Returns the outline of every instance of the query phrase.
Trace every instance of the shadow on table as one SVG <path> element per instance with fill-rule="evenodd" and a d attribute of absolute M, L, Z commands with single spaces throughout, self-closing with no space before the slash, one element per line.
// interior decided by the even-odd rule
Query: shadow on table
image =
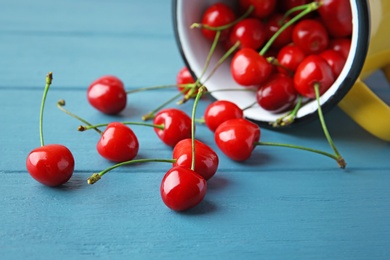
<path fill-rule="evenodd" d="M 216 204 L 213 202 L 206 199 L 205 198 L 202 202 L 195 207 L 191 209 L 182 212 L 178 212 L 179 214 L 186 215 L 200 215 L 209 214 L 213 212 L 217 211 L 218 208 Z"/>

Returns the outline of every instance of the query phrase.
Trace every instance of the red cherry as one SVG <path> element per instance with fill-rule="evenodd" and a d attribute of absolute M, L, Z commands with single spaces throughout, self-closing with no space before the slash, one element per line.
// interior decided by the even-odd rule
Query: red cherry
<path fill-rule="evenodd" d="M 219 160 L 218 156 L 212 148 L 202 142 L 195 140 L 195 166 L 194 171 L 201 176 L 207 181 L 215 174 L 218 168 Z M 192 139 L 184 139 L 176 144 L 173 150 L 173 158 L 177 160 L 172 166 L 179 166 L 190 169 L 192 162 Z"/>
<path fill-rule="evenodd" d="M 282 21 L 287 22 L 289 21 L 287 20 L 283 21 L 284 17 L 283 15 L 279 13 L 275 13 L 268 19 L 265 25 L 267 34 L 267 39 L 269 40 L 283 25 Z M 274 41 L 272 44 L 272 48 L 279 49 L 288 44 L 292 41 L 292 37 L 293 25 L 291 25 L 282 31 L 282 32 Z"/>
<path fill-rule="evenodd" d="M 233 57 L 231 64 L 231 72 L 234 79 L 237 83 L 243 86 L 248 86 L 259 85 L 267 79 L 271 73 L 272 69 L 272 65 L 262 56 L 254 50 L 249 48 L 243 48 L 236 53 Z"/>
<path fill-rule="evenodd" d="M 239 41 L 240 43 L 239 48 L 251 48 L 255 50 L 259 48 L 264 44 L 266 37 L 266 33 L 264 24 L 259 20 L 255 18 L 246 18 L 236 24 L 232 29 L 230 33 L 230 42 L 233 44 Z"/>
<path fill-rule="evenodd" d="M 321 96 L 333 84 L 335 79 L 331 68 L 325 60 L 321 56 L 317 55 L 308 55 L 302 62 L 298 67 L 295 73 L 294 78 L 294 85 L 299 94 L 305 97 L 312 98 L 316 98 L 314 86 L 315 84 L 319 84 L 319 91 Z"/>
<path fill-rule="evenodd" d="M 109 160 L 117 163 L 126 161 L 131 160 L 138 154 L 139 147 L 139 143 L 137 138 L 133 131 L 129 127 L 122 123 L 118 122 L 113 122 L 108 124 L 100 139 L 97 144 L 97 149 L 99 154 L 103 157 Z"/>
<path fill-rule="evenodd" d="M 29 173 L 34 179 L 43 184 L 49 186 L 58 186 L 63 184 L 67 182 L 71 177 L 73 173 L 74 169 L 74 158 L 72 154 L 68 148 L 62 145 L 58 144 L 49 144 L 37 148 L 31 151 L 28 156 L 26 162 L 26 167 Z"/>
<path fill-rule="evenodd" d="M 191 119 L 186 113 L 181 110 L 173 108 L 167 108 L 169 109 L 164 109 L 158 112 L 154 118 L 153 123 L 157 125 L 164 125 L 164 129 L 154 128 L 155 132 L 164 143 L 169 146 L 173 147 L 180 141 L 187 138 L 191 138 Z"/>
<path fill-rule="evenodd" d="M 187 67 L 183 67 L 178 73 L 176 79 L 176 83 L 179 91 L 183 91 L 185 89 L 179 85 L 183 85 L 195 83 L 195 81 L 193 77 Z M 184 94 L 188 92 L 187 90 Z"/>
<path fill-rule="evenodd" d="M 324 50 L 328 47 L 329 41 L 329 37 L 327 31 L 322 23 L 316 20 L 312 19 L 306 19 L 302 20 L 296 24 L 293 30 L 292 37 L 294 43 L 303 50 L 306 54 L 317 54 Z"/>
<path fill-rule="evenodd" d="M 28 172 L 34 179 L 43 184 L 49 186 L 58 186 L 67 182 L 72 176 L 74 169 L 74 157 L 68 148 L 59 144 L 55 144 L 45 145 L 43 135 L 43 115 L 45 103 L 48 91 L 52 83 L 53 76 L 51 71 L 46 76 L 46 82 L 41 102 L 41 105 L 39 121 L 40 142 L 41 146 L 31 151 L 28 155 L 26 161 L 26 167 Z"/>
<path fill-rule="evenodd" d="M 175 166 L 168 171 L 163 178 L 161 184 L 160 189 L 161 197 L 166 206 L 173 210 L 178 211 L 182 211 L 190 209 L 194 207 L 200 203 L 204 198 L 206 194 L 207 188 L 207 183 L 205 179 L 199 175 L 194 171 L 190 169 L 178 166 Z"/>
<path fill-rule="evenodd" d="M 206 126 L 212 131 L 214 132 L 217 127 L 222 123 L 230 119 L 237 118 L 242 118 L 244 117 L 243 112 L 244 111 L 240 108 L 234 103 L 230 101 L 224 100 L 217 100 L 219 101 L 215 101 L 209 105 L 207 107 L 204 114 L 204 118 Z"/>
<path fill-rule="evenodd" d="M 321 0 L 321 5 L 318 10 L 318 12 L 322 19 L 323 23 L 329 32 L 333 37 L 344 37 L 351 36 L 353 28 L 352 21 L 352 11 L 350 3 L 350 0 Z"/>
<path fill-rule="evenodd" d="M 89 102 L 92 106 L 98 110 L 103 113 L 112 115 L 120 113 L 126 106 L 127 99 L 127 95 L 124 86 L 123 82 L 118 78 L 110 75 L 101 77 L 91 83 L 87 91 L 87 98 Z"/>
<path fill-rule="evenodd" d="M 297 97 L 297 93 L 294 87 L 293 79 L 289 76 L 281 73 L 277 73 L 272 75 L 268 81 L 260 86 L 257 92 L 256 98 L 259 105 L 266 110 L 271 112 L 278 113 L 292 107 Z"/>
<path fill-rule="evenodd" d="M 294 44 L 290 44 L 281 48 L 277 55 L 277 57 L 278 63 L 282 66 L 278 66 L 278 71 L 282 72 L 286 72 L 286 68 L 289 72 L 295 72 L 296 69 L 306 56 L 302 49 L 301 49 L 297 46 Z"/>
<path fill-rule="evenodd" d="M 234 22 L 236 18 L 234 11 L 227 5 L 223 3 L 215 3 L 207 8 L 202 17 L 202 24 L 212 27 L 219 27 Z M 205 38 L 212 40 L 215 39 L 216 31 L 207 29 L 208 28 L 202 28 L 202 33 Z M 225 39 L 229 35 L 230 29 L 225 30 L 221 31 L 220 40 Z"/>
<path fill-rule="evenodd" d="M 346 60 L 340 53 L 334 50 L 330 49 L 329 49 L 319 54 L 322 58 L 326 60 L 327 64 L 328 63 L 332 70 L 334 77 L 337 78 L 340 74 L 345 64 Z"/>
<path fill-rule="evenodd" d="M 331 38 L 329 45 L 329 49 L 332 49 L 338 52 L 346 59 L 347 59 L 350 49 L 351 43 L 351 39 L 349 38 L 333 38 L 332 40 Z"/>
<path fill-rule="evenodd" d="M 260 130 L 259 126 L 246 119 L 231 119 L 227 121 L 218 126 L 218 127 L 215 131 L 215 141 L 220 150 L 228 157 L 233 160 L 238 161 L 245 161 L 250 157 L 255 145 L 260 139 Z"/>
<path fill-rule="evenodd" d="M 252 11 L 251 15 L 258 18 L 265 18 L 272 14 L 274 12 L 276 5 L 277 0 L 239 0 L 239 4 L 241 8 L 241 10 L 245 11 L 246 10 L 251 6 L 255 7 L 254 8 L 253 13 Z"/>

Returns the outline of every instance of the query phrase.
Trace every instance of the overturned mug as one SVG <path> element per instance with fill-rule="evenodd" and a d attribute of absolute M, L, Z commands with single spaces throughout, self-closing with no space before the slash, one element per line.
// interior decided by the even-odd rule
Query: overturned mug
<path fill-rule="evenodd" d="M 390 141 L 390 107 L 366 86 L 363 80 L 376 70 L 382 69 L 388 78 L 390 78 L 390 36 L 389 32 L 390 22 L 390 1 L 384 0 L 350 0 L 353 28 L 350 51 L 342 72 L 330 88 L 320 98 L 321 108 L 325 112 L 337 105 L 363 128 L 375 136 L 386 141 Z M 203 37 L 200 30 L 190 28 L 193 23 L 201 21 L 202 15 L 206 8 L 212 4 L 221 1 L 209 0 L 197 1 L 173 0 L 173 12 L 175 36 L 184 61 L 195 78 L 201 75 L 205 61 L 210 49 L 210 41 Z M 234 80 L 231 75 L 229 63 L 225 62 L 208 80 L 206 86 L 215 98 L 221 100 L 230 100 L 242 108 L 250 106 L 257 100 L 254 94 L 244 91 L 214 91 L 220 89 L 236 89 L 241 87 Z M 270 128 L 270 123 L 278 119 L 282 115 L 269 112 L 257 105 L 244 111 L 246 117 L 265 127 Z M 304 104 L 300 109 L 293 124 L 288 126 L 296 126 L 319 117 L 316 112 L 318 107 L 317 102 L 313 100 Z M 215 63 L 226 51 L 222 48 L 217 48 L 211 60 L 211 64 Z M 223 2 L 235 8 L 236 0 L 224 0 Z"/>

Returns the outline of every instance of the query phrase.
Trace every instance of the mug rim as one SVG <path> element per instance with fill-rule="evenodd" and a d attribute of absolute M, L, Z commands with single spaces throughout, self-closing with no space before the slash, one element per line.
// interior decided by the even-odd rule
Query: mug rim
<path fill-rule="evenodd" d="M 351 66 L 342 82 L 337 89 L 337 91 L 323 103 L 321 105 L 321 109 L 324 115 L 336 106 L 344 97 L 353 86 L 361 72 L 367 55 L 370 38 L 370 13 L 368 0 L 358 0 L 353 2 L 356 4 L 356 11 L 352 10 L 352 15 L 357 17 L 353 21 L 357 23 L 353 27 L 358 27 L 359 31 L 356 41 L 356 47 L 354 48 L 355 54 L 352 59 Z M 175 39 L 177 47 L 185 65 L 188 69 L 192 76 L 196 79 L 197 77 L 192 68 L 185 54 L 179 30 L 178 2 L 183 0 L 172 0 L 172 21 Z M 316 110 L 301 117 L 297 117 L 292 124 L 289 124 L 285 126 L 277 127 L 273 127 L 266 121 L 262 121 L 250 118 L 246 118 L 265 128 L 275 130 L 281 130 L 305 124 L 319 119 Z M 350 0 L 351 3 L 354 0 Z"/>

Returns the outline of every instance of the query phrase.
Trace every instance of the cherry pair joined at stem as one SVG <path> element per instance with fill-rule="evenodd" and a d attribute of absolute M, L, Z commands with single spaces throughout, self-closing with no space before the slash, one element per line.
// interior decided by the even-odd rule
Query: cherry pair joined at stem
<path fill-rule="evenodd" d="M 88 179 L 88 183 L 92 184 L 99 180 L 106 173 L 118 167 L 125 165 L 144 162 L 165 162 L 172 163 L 173 167 L 167 171 L 162 180 L 160 187 L 160 191 L 162 199 L 166 206 L 176 211 L 182 211 L 192 208 L 201 202 L 206 195 L 207 187 L 207 180 L 211 178 L 217 170 L 218 166 L 218 156 L 210 147 L 195 139 L 195 111 L 200 97 L 205 87 L 201 87 L 196 97 L 193 108 L 191 123 L 191 139 L 184 139 L 176 144 L 173 151 L 173 159 L 141 159 L 131 160 L 114 165 L 98 173 L 94 174 Z"/>
<path fill-rule="evenodd" d="M 61 185 L 67 182 L 72 177 L 74 169 L 75 161 L 71 151 L 65 146 L 61 144 L 53 144 L 45 145 L 43 133 L 43 115 L 46 97 L 50 86 L 52 83 L 52 73 L 50 72 L 46 77 L 46 82 L 41 103 L 39 122 L 40 141 L 41 145 L 40 147 L 34 149 L 28 154 L 26 162 L 26 167 L 29 173 L 34 179 L 43 184 L 52 187 Z"/>

